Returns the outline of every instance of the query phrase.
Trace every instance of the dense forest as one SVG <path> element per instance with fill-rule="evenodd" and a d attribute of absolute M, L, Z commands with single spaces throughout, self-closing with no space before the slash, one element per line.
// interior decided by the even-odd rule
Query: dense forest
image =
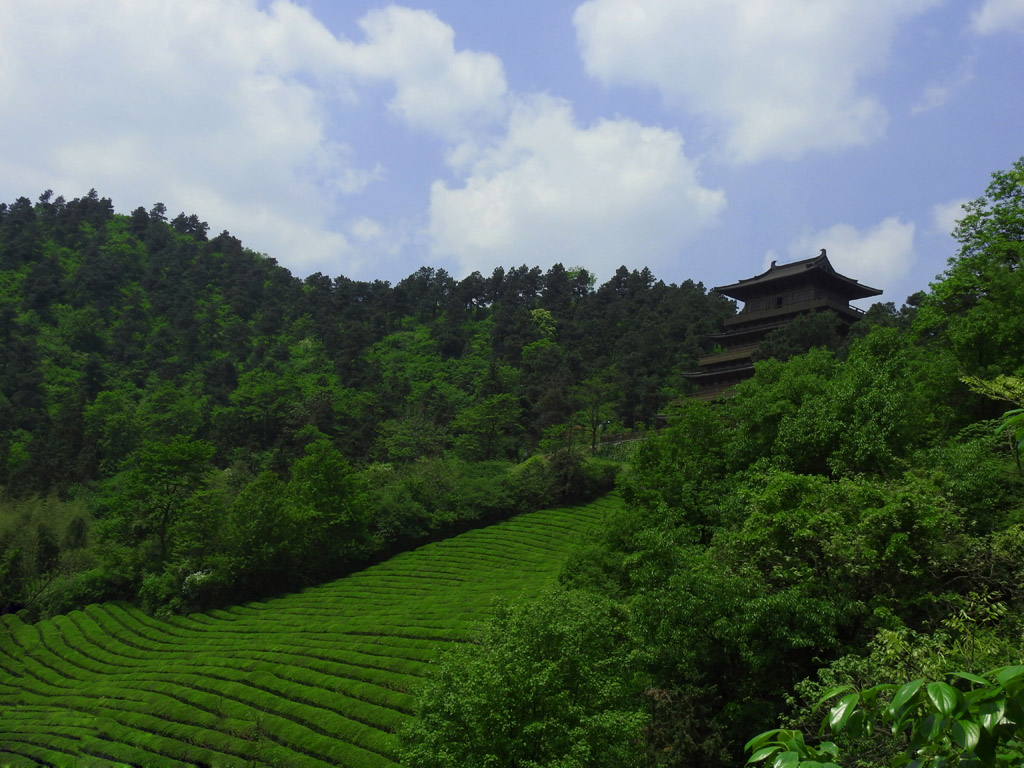
<path fill-rule="evenodd" d="M 0 325 L 4 355 L 0 375 L 0 486 L 5 500 L 0 525 L 0 609 L 38 618 L 103 599 L 130 599 L 154 611 L 185 612 L 295 588 L 335 576 L 416 542 L 563 500 L 578 500 L 611 487 L 615 465 L 585 459 L 600 440 L 644 430 L 676 394 L 679 372 L 693 366 L 703 335 L 734 311 L 732 303 L 694 283 L 668 286 L 646 271 L 620 270 L 600 288 L 586 270 L 556 265 L 546 272 L 524 266 L 455 280 L 442 270 L 424 268 L 395 285 L 313 275 L 301 281 L 267 257 L 248 250 L 227 232 L 209 239 L 207 225 L 193 214 L 169 218 L 163 204 L 118 216 L 111 201 L 94 192 L 69 202 L 49 193 L 0 206 Z"/>
<path fill-rule="evenodd" d="M 581 267 L 517 268 L 457 280 L 426 267 L 395 285 L 313 275 L 301 281 L 225 232 L 215 237 L 195 214 L 169 218 L 161 204 L 123 216 L 95 192 L 69 202 L 50 194 L 0 206 L 0 487 L 0 609 L 32 620 L 105 599 L 128 599 L 156 614 L 200 610 L 317 583 L 427 540 L 558 502 L 582 501 L 617 486 L 627 503 L 572 555 L 553 592 L 501 608 L 483 641 L 450 653 L 422 695 L 418 722 L 403 737 L 410 766 L 725 766 L 753 757 L 772 765 L 938 765 L 952 753 L 986 765 L 1020 765 L 1024 701 L 1024 527 L 1021 457 L 1024 439 L 1024 159 L 965 207 L 948 270 L 901 308 L 879 303 L 843 338 L 832 324 L 811 318 L 766 340 L 755 376 L 719 403 L 689 400 L 683 378 L 734 304 L 693 282 L 667 286 L 645 270 L 621 269 L 601 287 Z M 823 715 L 833 741 L 819 741 Z"/>
<path fill-rule="evenodd" d="M 1024 439 L 1024 159 L 994 178 L 985 195 L 968 204 L 954 234 L 961 248 L 934 284 L 901 310 L 877 305 L 839 350 L 820 346 L 784 360 L 765 358 L 733 397 L 713 404 L 683 399 L 669 406 L 669 426 L 640 444 L 619 484 L 630 504 L 570 559 L 557 590 L 534 602 L 506 607 L 482 643 L 451 654 L 423 696 L 418 725 L 406 734 L 407 763 L 418 768 L 481 766 L 727 766 L 750 761 L 775 768 L 837 766 L 1024 765 L 1024 491 L 1020 457 Z"/>

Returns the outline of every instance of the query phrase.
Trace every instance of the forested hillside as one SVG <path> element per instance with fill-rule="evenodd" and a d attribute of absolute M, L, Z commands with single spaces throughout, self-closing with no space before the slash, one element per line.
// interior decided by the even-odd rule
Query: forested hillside
<path fill-rule="evenodd" d="M 716 404 L 686 400 L 679 372 L 693 368 L 704 335 L 735 309 L 697 284 L 664 285 L 647 272 L 622 270 L 599 288 L 582 268 L 514 269 L 459 280 L 425 268 L 395 286 L 313 276 L 302 282 L 225 233 L 211 240 L 195 215 L 168 220 L 162 206 L 119 217 L 104 198 L 19 200 L 0 209 L 3 345 L 0 466 L 5 495 L 0 530 L 0 603 L 27 621 L 109 598 L 127 598 L 151 613 L 189 612 L 320 582 L 421 541 L 560 501 L 581 500 L 617 484 L 626 502 L 569 558 L 556 592 L 506 608 L 480 640 L 448 654 L 418 696 L 417 721 L 404 732 L 402 762 L 412 768 L 726 766 L 752 759 L 771 766 L 1020 765 L 1024 757 L 1024 273 L 1024 164 L 1021 159 L 965 209 L 947 271 L 905 306 L 876 305 L 843 341 L 828 324 L 806 322 L 765 342 L 755 376 Z M 635 445 L 626 469 L 591 455 L 601 436 L 642 430 L 661 412 L 668 425 Z"/>
<path fill-rule="evenodd" d="M 424 268 L 395 285 L 314 274 L 302 280 L 225 232 L 209 239 L 207 225 L 193 214 L 169 218 L 163 204 L 117 216 L 110 201 L 94 192 L 70 202 L 47 194 L 0 205 L 0 488 L 0 610 L 43 616 L 111 597 L 139 601 L 149 610 L 191 610 L 286 590 L 334 576 L 412 543 L 610 487 L 612 468 L 582 461 L 585 449 L 601 437 L 643 428 L 678 392 L 676 374 L 693 366 L 703 335 L 734 310 L 731 303 L 691 282 L 668 286 L 646 271 L 621 270 L 600 288 L 582 268 L 516 268 L 454 280 L 442 270 Z"/>
<path fill-rule="evenodd" d="M 563 592 L 518 608 L 490 642 L 455 654 L 424 693 L 418 725 L 407 734 L 407 762 L 415 768 L 486 766 L 737 766 L 747 760 L 776 768 L 855 766 L 1021 766 L 1024 754 L 1024 405 L 1024 159 L 995 177 L 984 196 L 967 205 L 955 234 L 961 248 L 932 287 L 899 313 L 878 306 L 841 354 L 821 347 L 781 360 L 765 359 L 731 399 L 713 404 L 683 400 L 670 409 L 669 427 L 642 443 L 620 484 L 630 505 L 572 557 L 561 577 Z M 549 676 L 564 668 L 584 670 L 570 694 L 552 697 Z M 594 695 L 590 675 L 600 675 L 605 696 Z M 591 639 L 585 647 L 564 640 L 583 632 Z M 562 638 L 562 642 L 531 643 L 531 637 Z"/>

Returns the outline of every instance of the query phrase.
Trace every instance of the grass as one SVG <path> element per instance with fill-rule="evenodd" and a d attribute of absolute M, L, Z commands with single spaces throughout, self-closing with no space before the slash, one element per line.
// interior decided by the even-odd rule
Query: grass
<path fill-rule="evenodd" d="M 164 621 L 155 619 L 126 604 L 107 603 L 30 625 L 11 615 L 0 617 L 0 766 L 302 766 L 393 768 L 398 764 L 398 732 L 414 712 L 418 687 L 441 649 L 476 640 L 498 597 L 511 600 L 536 594 L 551 584 L 574 542 L 620 502 L 614 495 L 584 507 L 541 511 L 405 553 L 364 571 L 290 596 Z"/>

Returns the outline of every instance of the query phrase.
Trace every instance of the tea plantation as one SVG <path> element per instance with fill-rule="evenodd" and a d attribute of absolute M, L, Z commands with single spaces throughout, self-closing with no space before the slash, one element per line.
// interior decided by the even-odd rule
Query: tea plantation
<path fill-rule="evenodd" d="M 328 766 L 384 768 L 397 765 L 398 731 L 413 716 L 417 688 L 440 650 L 473 640 L 497 599 L 538 593 L 552 582 L 574 541 L 621 502 L 613 495 L 583 507 L 536 512 L 399 555 L 366 570 L 299 594 L 166 621 L 157 620 L 126 604 L 107 603 L 30 625 L 9 614 L 0 623 L 0 765 L 111 766 Z"/>

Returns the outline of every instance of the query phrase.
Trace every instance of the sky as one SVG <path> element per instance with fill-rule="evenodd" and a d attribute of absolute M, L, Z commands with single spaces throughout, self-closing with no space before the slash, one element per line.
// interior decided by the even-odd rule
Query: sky
<path fill-rule="evenodd" d="M 455 278 L 519 265 L 585 267 L 605 282 L 619 266 L 650 270 L 665 282 L 699 281 L 709 288 L 759 274 L 771 263 L 813 257 L 824 247 L 838 271 L 883 291 L 897 306 L 940 274 L 958 247 L 949 234 L 964 202 L 982 195 L 992 175 L 1024 155 L 1024 0 L 441 0 L 391 5 L 350 0 L 0 0 L 0 200 L 35 199 L 46 189 L 71 200 L 94 188 L 122 213 L 159 203 L 209 222 L 211 235 L 226 230 L 303 278 L 312 274 L 397 282 L 423 266 L 445 269 Z"/>

